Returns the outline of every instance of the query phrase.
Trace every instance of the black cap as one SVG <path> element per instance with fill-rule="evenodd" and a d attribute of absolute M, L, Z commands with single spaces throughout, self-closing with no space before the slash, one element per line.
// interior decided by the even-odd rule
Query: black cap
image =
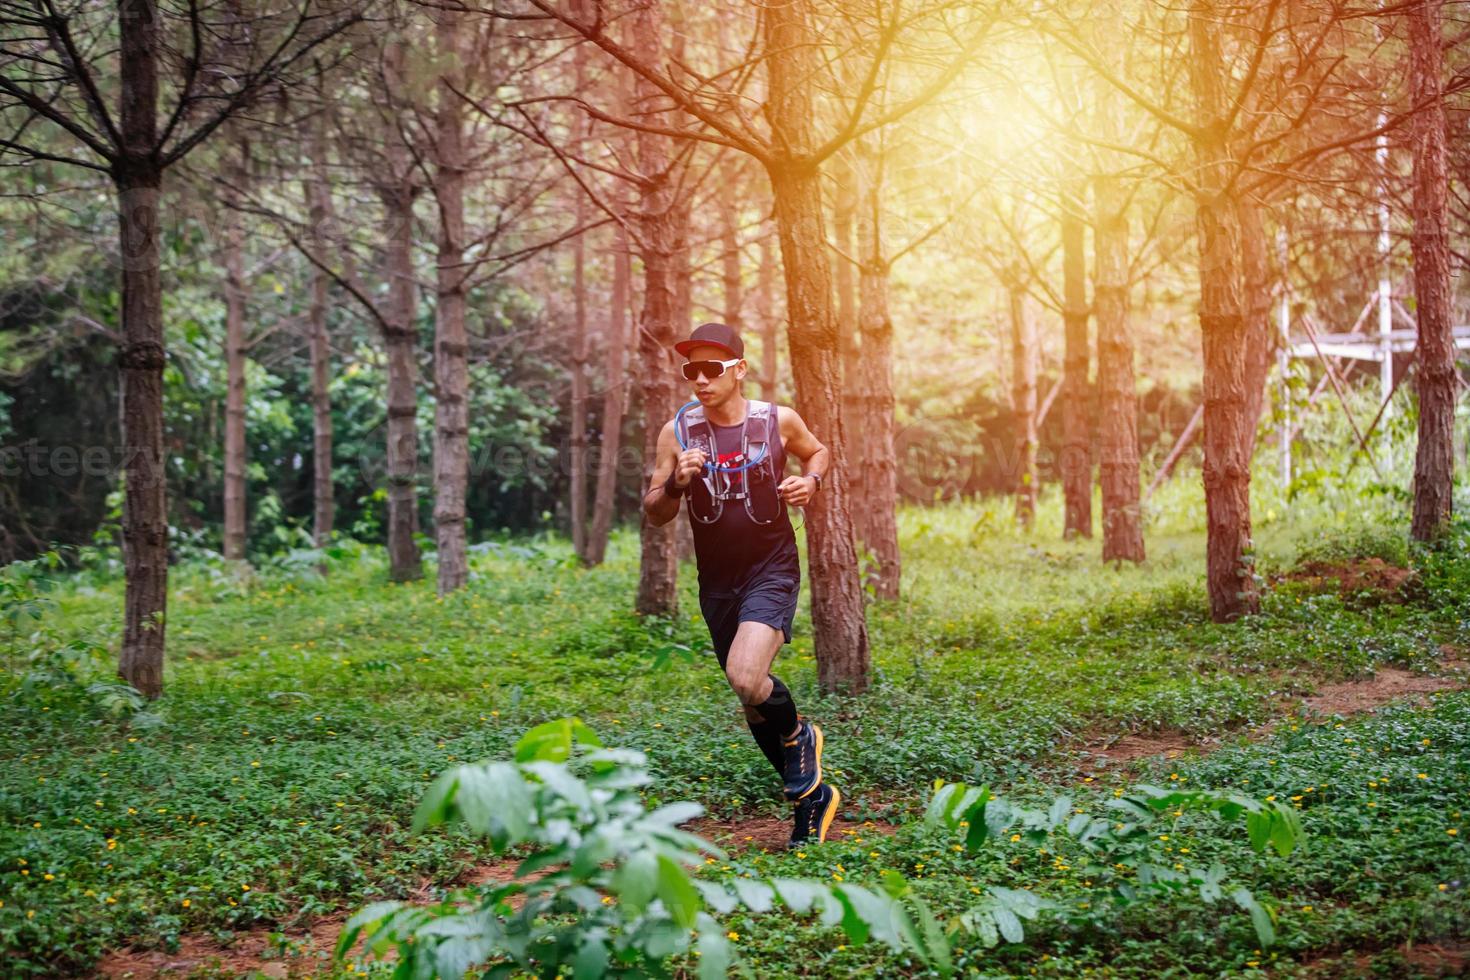
<path fill-rule="evenodd" d="M 690 351 L 699 346 L 714 346 L 724 348 L 734 357 L 744 358 L 744 345 L 737 331 L 723 323 L 711 322 L 700 325 L 692 332 L 689 338 L 674 345 L 676 351 L 687 357 Z"/>

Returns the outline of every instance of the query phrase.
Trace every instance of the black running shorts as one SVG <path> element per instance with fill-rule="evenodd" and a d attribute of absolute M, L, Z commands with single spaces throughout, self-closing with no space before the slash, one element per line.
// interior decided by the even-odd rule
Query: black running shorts
<path fill-rule="evenodd" d="M 800 579 L 784 576 L 762 576 L 745 585 L 738 592 L 700 593 L 700 608 L 710 632 L 718 662 L 723 671 L 740 622 L 758 622 L 782 631 L 784 642 L 790 642 L 799 589 Z"/>

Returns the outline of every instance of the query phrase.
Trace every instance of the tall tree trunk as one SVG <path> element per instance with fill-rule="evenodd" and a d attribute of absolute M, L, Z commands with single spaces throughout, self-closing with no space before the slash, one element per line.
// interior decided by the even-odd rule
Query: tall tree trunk
<path fill-rule="evenodd" d="M 857 257 L 854 242 L 855 217 L 864 193 L 861 188 L 868 179 L 866 170 L 871 161 L 864 159 L 858 146 L 849 146 L 832 157 L 831 174 L 833 187 L 832 230 L 833 241 L 839 251 L 833 268 L 837 307 L 838 346 L 841 362 L 841 382 L 838 390 L 845 431 L 862 432 L 856 421 L 862 412 L 859 404 L 861 331 L 858 308 L 855 303 L 855 277 L 860 278 L 860 274 L 849 257 Z M 867 443 L 862 439 L 853 439 L 847 446 L 846 479 L 856 527 L 861 507 L 868 494 Z"/>
<path fill-rule="evenodd" d="M 675 321 L 680 304 L 673 263 L 681 242 L 675 211 L 675 189 L 669 173 L 670 137 L 640 130 L 636 138 L 638 168 L 642 177 L 638 217 L 644 269 L 644 291 L 639 337 L 643 389 L 644 469 L 642 488 L 650 484 L 659 433 L 675 412 L 676 387 L 669 353 L 677 339 Z M 684 522 L 682 517 L 661 526 L 652 525 L 642 514 L 640 575 L 636 606 L 639 613 L 672 616 L 677 613 L 677 524 Z M 633 17 L 632 40 L 645 64 L 657 64 L 662 60 L 663 20 L 658 3 L 641 3 Z M 652 85 L 640 77 L 634 90 L 639 112 L 652 113 L 662 98 Z"/>
<path fill-rule="evenodd" d="M 1085 181 L 1071 181 L 1065 187 L 1060 231 L 1063 251 L 1064 353 L 1062 400 L 1063 444 L 1059 467 L 1064 496 L 1065 537 L 1092 538 L 1091 437 L 1089 419 L 1089 383 L 1090 359 L 1088 329 L 1089 312 L 1086 293 L 1085 216 Z"/>
<path fill-rule="evenodd" d="M 603 400 L 601 441 L 592 522 L 587 545 L 587 565 L 598 565 L 604 560 L 615 509 L 622 426 L 627 407 L 626 355 L 631 264 L 627 234 L 620 224 L 616 230 L 612 261 L 613 265 L 611 305 L 606 328 L 606 387 Z"/>
<path fill-rule="evenodd" d="M 1211 0 L 1194 0 L 1189 13 L 1190 73 L 1202 119 L 1210 121 L 1193 141 L 1198 164 L 1196 215 L 1200 260 L 1200 320 L 1203 358 L 1204 450 L 1203 478 L 1207 513 L 1207 584 L 1212 618 L 1219 623 L 1259 611 L 1259 590 L 1253 569 L 1250 503 L 1250 442 L 1246 400 L 1247 378 L 1247 331 L 1239 263 L 1241 241 L 1237 203 L 1229 196 L 1234 169 L 1226 131 L 1215 121 L 1223 119 L 1227 104 L 1217 30 L 1224 17 Z"/>
<path fill-rule="evenodd" d="M 1246 362 L 1245 421 L 1249 443 L 1248 458 L 1253 458 L 1261 415 L 1265 402 L 1265 386 L 1276 348 L 1278 331 L 1272 325 L 1271 293 L 1274 280 L 1261 208 L 1255 201 L 1243 199 L 1238 204 L 1238 218 L 1241 236 L 1241 264 L 1243 307 L 1246 320 Z"/>
<path fill-rule="evenodd" d="M 1411 535 L 1421 541 L 1433 540 L 1445 531 L 1451 514 L 1454 455 L 1455 367 L 1447 215 L 1447 127 L 1443 93 L 1443 0 L 1424 0 L 1409 8 L 1412 103 L 1422 107 L 1413 119 L 1413 253 L 1416 301 L 1419 416 Z"/>
<path fill-rule="evenodd" d="M 847 471 L 847 444 L 836 383 L 839 334 L 833 304 L 831 267 L 824 227 L 819 169 L 802 157 L 812 151 L 814 49 L 808 0 L 793 0 L 766 8 L 765 27 L 769 79 L 768 116 L 779 153 L 768 164 L 787 286 L 788 342 L 795 381 L 797 410 L 832 453 L 835 474 L 809 507 L 806 523 L 812 616 L 819 683 L 824 690 L 861 691 L 867 686 L 871 664 L 863 597 L 858 575 L 845 478 Z"/>
<path fill-rule="evenodd" d="M 762 400 L 773 403 L 777 400 L 778 342 L 778 319 L 775 312 L 775 282 L 777 275 L 777 260 L 775 252 L 776 234 L 771 228 L 763 228 L 760 244 L 760 261 L 757 290 L 759 309 L 761 344 L 761 360 L 759 376 Z"/>
<path fill-rule="evenodd" d="M 1129 321 L 1127 192 L 1112 175 L 1102 175 L 1095 182 L 1094 252 L 1095 258 L 1094 306 L 1097 322 L 1099 413 L 1099 477 L 1101 489 L 1103 543 L 1102 560 L 1140 562 L 1146 557 L 1141 517 L 1134 346 Z"/>
<path fill-rule="evenodd" d="M 308 320 L 313 426 L 313 542 L 319 548 L 328 544 L 334 526 L 333 429 L 329 380 L 331 365 L 327 318 L 329 291 L 328 274 L 313 264 L 310 272 Z M 313 172 L 307 183 L 307 201 L 310 232 L 318 254 L 325 254 L 323 228 L 328 219 L 330 186 L 327 179 L 325 148 L 318 132 L 314 133 L 312 142 Z"/>
<path fill-rule="evenodd" d="M 867 175 L 858 209 L 857 242 L 860 261 L 858 326 L 861 336 L 862 357 L 858 360 L 851 403 L 855 408 L 852 430 L 866 447 L 862 495 L 850 495 L 857 538 L 871 551 L 876 563 L 870 579 L 876 598 L 897 599 L 900 587 L 900 557 L 896 524 L 897 486 L 894 443 L 894 402 L 891 360 L 893 331 L 888 302 L 890 268 L 884 254 L 881 219 L 882 174 L 876 163 Z"/>
<path fill-rule="evenodd" d="M 468 390 L 465 270 L 464 265 L 466 168 L 463 129 L 464 101 L 455 90 L 462 91 L 467 59 L 466 25 L 457 9 L 445 7 L 436 11 L 439 55 L 448 65 L 439 79 L 436 115 L 434 191 L 439 219 L 436 268 L 435 365 L 434 513 L 437 556 L 437 593 L 442 596 L 463 587 L 467 581 L 466 503 L 469 463 L 468 428 Z"/>
<path fill-rule="evenodd" d="M 1015 272 L 1008 278 L 1007 287 L 1010 311 L 1012 367 L 1012 405 L 1016 463 L 1015 496 L 1015 516 L 1018 524 L 1028 530 L 1034 525 L 1037 496 L 1037 453 L 1038 441 L 1037 418 L 1037 373 L 1038 361 L 1035 325 L 1027 306 L 1027 296 L 1021 284 L 1021 272 Z"/>
<path fill-rule="evenodd" d="M 112 173 L 118 193 L 123 342 L 119 351 L 125 478 L 122 536 L 125 571 L 125 619 L 118 671 L 121 678 L 151 700 L 162 693 L 166 619 L 168 556 L 163 431 L 163 371 L 165 360 L 158 233 L 161 175 L 156 155 L 158 82 L 158 13 L 154 0 L 137 0 L 119 17 L 121 156 Z"/>
<path fill-rule="evenodd" d="M 415 536 L 418 531 L 416 477 L 418 446 L 416 422 L 418 369 L 417 362 L 417 286 L 413 261 L 414 203 L 420 189 L 406 148 L 390 125 L 385 144 L 387 176 L 377 189 L 385 210 L 384 273 L 389 287 L 383 327 L 387 366 L 387 405 L 386 450 L 389 572 L 391 580 L 399 582 L 422 578 L 422 560 Z M 404 43 L 395 39 L 386 46 L 384 58 L 384 84 L 395 98 L 402 99 Z"/>
<path fill-rule="evenodd" d="M 224 444 L 224 522 L 222 540 L 223 555 L 227 560 L 242 561 L 246 558 L 246 481 L 247 459 L 246 419 L 246 300 L 244 231 L 239 207 L 242 189 L 248 178 L 247 145 L 242 141 L 227 148 L 240 154 L 225 168 L 231 185 L 226 193 L 230 199 L 225 206 L 223 243 L 225 276 L 225 326 L 226 398 Z"/>

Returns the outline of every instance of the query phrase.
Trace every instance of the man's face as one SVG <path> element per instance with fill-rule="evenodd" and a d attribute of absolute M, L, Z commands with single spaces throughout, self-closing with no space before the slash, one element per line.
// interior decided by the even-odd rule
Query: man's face
<path fill-rule="evenodd" d="M 746 362 L 742 358 L 738 364 L 726 369 L 721 376 L 711 379 L 701 372 L 694 381 L 689 382 L 696 398 L 704 405 L 720 404 L 737 393 L 741 381 L 745 376 L 747 368 Z M 688 355 L 688 361 L 727 361 L 733 358 L 731 353 L 722 348 L 710 345 L 693 348 Z"/>

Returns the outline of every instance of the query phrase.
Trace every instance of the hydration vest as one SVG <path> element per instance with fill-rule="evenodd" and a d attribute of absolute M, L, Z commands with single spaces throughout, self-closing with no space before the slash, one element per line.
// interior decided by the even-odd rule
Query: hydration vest
<path fill-rule="evenodd" d="M 763 525 L 775 522 L 784 511 L 785 506 L 776 489 L 780 481 L 777 458 L 783 454 L 776 407 L 773 403 L 750 400 L 741 430 L 741 450 L 748 466 L 738 472 L 725 472 L 716 466 L 707 465 L 698 476 L 705 492 L 690 495 L 689 511 L 692 518 L 704 524 L 714 524 L 720 520 L 726 501 L 740 500 L 752 522 Z M 713 426 L 706 417 L 703 406 L 695 403 L 676 418 L 676 435 L 681 446 L 687 449 L 702 449 L 712 462 L 719 458 Z"/>

